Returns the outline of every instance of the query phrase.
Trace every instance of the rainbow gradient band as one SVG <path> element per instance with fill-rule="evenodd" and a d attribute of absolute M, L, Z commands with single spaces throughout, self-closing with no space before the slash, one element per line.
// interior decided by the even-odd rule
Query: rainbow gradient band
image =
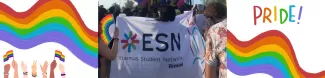
<path fill-rule="evenodd" d="M 101 38 L 104 42 L 104 43 L 108 45 L 108 44 L 111 40 L 112 38 L 109 33 L 109 27 L 114 23 L 113 16 L 112 14 L 109 14 L 105 16 L 101 21 L 102 26 L 101 27 L 102 32 L 100 36 Z"/>
<path fill-rule="evenodd" d="M 52 42 L 60 44 L 68 49 L 70 52 L 84 63 L 94 68 L 98 68 L 98 32 L 91 29 L 86 25 L 79 12 L 71 1 L 72 0 L 38 0 L 35 4 L 25 11 L 21 12 L 16 11 L 5 3 L 1 2 L 0 3 L 1 8 L 0 9 L 0 40 L 12 45 L 13 46 L 18 49 L 29 49 L 44 43 L 48 42 Z"/>
<path fill-rule="evenodd" d="M 237 75 L 244 76 L 259 73 L 267 74 L 275 78 L 325 78 L 325 71 L 313 72 L 309 72 L 303 69 L 300 65 L 296 56 L 296 54 L 292 44 L 288 37 L 285 34 L 278 30 L 270 30 L 266 31 L 247 41 L 240 41 L 233 33 L 228 30 L 227 33 L 227 44 L 226 48 L 227 56 L 227 64 L 229 71 Z M 320 60 L 310 60 L 313 61 L 322 61 Z"/>
<path fill-rule="evenodd" d="M 7 61 L 12 57 L 14 57 L 13 52 L 13 50 L 8 51 L 3 57 L 5 63 Z"/>
<path fill-rule="evenodd" d="M 65 57 L 62 53 L 61 51 L 56 50 L 55 53 L 55 57 L 59 58 L 62 62 L 65 62 Z"/>

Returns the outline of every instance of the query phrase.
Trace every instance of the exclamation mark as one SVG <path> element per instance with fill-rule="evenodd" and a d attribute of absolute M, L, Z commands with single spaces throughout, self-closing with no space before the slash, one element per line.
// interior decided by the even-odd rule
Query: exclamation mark
<path fill-rule="evenodd" d="M 303 7 L 302 5 L 300 8 L 298 19 L 297 25 L 298 23 L 299 25 L 299 22 L 301 18 L 301 15 Z"/>

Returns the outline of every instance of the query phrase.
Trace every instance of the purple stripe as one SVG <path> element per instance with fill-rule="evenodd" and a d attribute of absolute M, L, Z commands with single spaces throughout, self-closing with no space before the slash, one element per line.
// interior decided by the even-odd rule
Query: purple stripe
<path fill-rule="evenodd" d="M 278 71 L 277 68 L 271 65 L 265 64 L 254 66 L 245 67 L 241 67 L 235 64 L 231 59 L 227 58 L 228 62 L 227 60 L 228 71 L 229 70 L 233 73 L 237 75 L 243 76 L 248 75 L 259 73 L 264 73 L 270 75 L 275 78 L 284 78 L 284 76 L 279 69 Z"/>
<path fill-rule="evenodd" d="M 63 34 L 59 32 L 49 32 L 38 36 L 28 40 L 24 40 L 20 39 L 9 33 L 4 31 L 0 31 L 0 40 L 4 41 L 20 49 L 28 49 L 36 46 L 43 43 L 48 42 L 55 42 L 60 44 L 64 46 L 70 50 L 74 55 L 85 63 L 91 66 L 91 67 L 98 68 L 98 58 L 92 57 L 89 55 L 88 55 L 80 48 L 74 43 L 73 42 L 70 38 Z"/>

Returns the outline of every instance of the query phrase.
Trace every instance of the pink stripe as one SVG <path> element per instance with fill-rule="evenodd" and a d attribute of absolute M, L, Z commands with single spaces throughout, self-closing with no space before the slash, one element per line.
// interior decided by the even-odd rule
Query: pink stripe
<path fill-rule="evenodd" d="M 133 40 L 136 38 L 137 34 L 133 35 L 134 36 L 130 39 Z"/>
<path fill-rule="evenodd" d="M 121 40 L 122 43 L 128 43 L 128 41 L 126 40 Z"/>

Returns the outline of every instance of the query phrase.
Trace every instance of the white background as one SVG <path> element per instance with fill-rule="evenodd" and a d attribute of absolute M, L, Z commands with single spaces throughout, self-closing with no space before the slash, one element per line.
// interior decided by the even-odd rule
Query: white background
<path fill-rule="evenodd" d="M 325 63 L 323 59 L 325 59 L 324 55 L 325 55 L 323 48 L 325 43 L 325 38 L 323 33 L 325 33 L 324 28 L 325 30 L 324 20 L 323 20 L 325 12 L 321 7 L 325 7 L 323 0 L 280 0 L 282 1 L 276 0 L 228 0 L 227 4 L 228 10 L 228 28 L 238 39 L 242 41 L 246 41 L 250 40 L 254 37 L 263 32 L 274 29 L 282 31 L 290 40 L 292 44 L 296 54 L 296 56 L 300 66 L 307 72 L 316 73 L 325 70 Z M 273 7 L 277 5 L 278 18 L 276 23 L 269 23 L 263 24 L 262 18 L 258 19 L 257 26 L 254 26 L 254 15 L 253 6 L 258 4 L 262 9 L 265 7 L 269 7 L 273 11 Z M 280 17 L 279 10 L 280 8 L 284 8 L 289 11 L 289 5 L 295 5 L 296 7 L 292 10 L 294 15 L 297 17 L 293 19 L 295 19 L 297 22 L 300 5 L 304 6 L 303 7 L 300 23 L 299 25 L 295 23 L 290 23 L 288 22 L 282 25 L 279 22 Z M 271 76 L 264 74 L 258 73 L 260 74 L 255 74 L 244 76 L 239 76 L 232 73 L 228 70 L 228 77 L 231 78 L 271 78 Z M 273 20 L 273 12 L 270 19 Z"/>
<path fill-rule="evenodd" d="M 49 76 L 50 64 L 53 60 L 55 50 L 60 50 L 65 55 L 66 59 L 64 65 L 65 65 L 66 75 L 67 78 L 97 78 L 98 74 L 98 72 L 97 68 L 94 68 L 84 63 L 71 53 L 67 48 L 60 44 L 52 42 L 44 43 L 29 49 L 19 49 L 5 42 L 0 40 L 0 44 L 1 46 L 0 51 L 0 55 L 2 56 L 9 50 L 13 50 L 14 52 L 15 60 L 18 62 L 20 78 L 22 78 L 23 77 L 20 65 L 21 65 L 21 61 L 24 61 L 29 66 L 27 66 L 29 73 L 29 78 L 31 78 L 31 65 L 33 64 L 33 60 L 37 60 L 38 64 L 37 65 L 38 69 L 37 67 L 38 78 L 42 78 L 41 74 L 42 74 L 41 70 L 40 65 L 43 65 L 45 61 L 49 61 L 48 74 Z M 71 0 L 71 1 L 74 5 L 79 13 L 81 15 L 82 19 L 89 28 L 94 31 L 97 31 L 98 28 L 97 23 L 98 17 L 97 8 L 98 4 L 97 0 Z M 37 0 L 2 0 L 0 1 L 8 5 L 18 12 L 22 12 L 26 11 L 35 4 Z M 56 78 L 60 78 L 60 72 L 57 64 L 57 68 L 55 70 L 55 74 Z M 11 68 L 9 78 L 13 78 L 13 68 Z M 1 60 L 0 66 L 4 66 L 3 60 L 2 62 Z M 0 68 L 0 72 L 3 73 L 3 67 Z M 12 59 L 11 59 L 5 63 L 8 64 L 6 63 L 11 63 Z M 58 61 L 56 62 L 59 64 L 62 62 Z M 3 76 L 3 74 L 0 75 L 1 76 Z"/>

